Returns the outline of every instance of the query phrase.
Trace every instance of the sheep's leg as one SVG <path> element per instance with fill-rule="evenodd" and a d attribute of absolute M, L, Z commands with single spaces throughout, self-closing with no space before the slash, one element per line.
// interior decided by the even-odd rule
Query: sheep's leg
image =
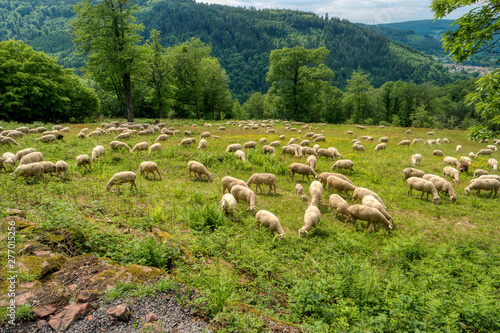
<path fill-rule="evenodd" d="M 158 169 L 156 169 L 156 170 L 158 174 L 160 179 L 162 179 L 161 176 L 161 175 Z M 154 174 L 154 173 L 153 172 L 153 174 Z"/>
<path fill-rule="evenodd" d="M 411 196 L 412 197 L 413 197 L 412 192 L 412 188 L 409 188 L 408 193 L 407 191 L 407 195 Z M 354 202 L 354 197 L 353 200 Z"/>

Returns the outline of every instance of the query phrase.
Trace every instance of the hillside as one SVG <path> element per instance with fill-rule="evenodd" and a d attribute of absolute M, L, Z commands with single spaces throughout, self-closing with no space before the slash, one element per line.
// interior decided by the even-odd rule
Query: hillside
<path fill-rule="evenodd" d="M 197 3 L 192 0 L 137 1 L 143 8 L 137 17 L 139 22 L 145 25 L 145 36 L 149 36 L 149 30 L 156 29 L 162 31 L 164 46 L 171 46 L 185 41 L 191 37 L 199 37 L 204 42 L 211 44 L 213 55 L 218 58 L 230 77 L 230 88 L 234 96 L 242 102 L 254 91 L 267 92 L 266 75 L 268 68 L 270 50 L 298 45 L 310 48 L 324 46 L 331 51 L 326 63 L 335 73 L 334 84 L 343 90 L 352 72 L 359 68 L 370 74 L 374 87 L 380 87 L 384 82 L 401 80 L 418 84 L 430 80 L 437 84 L 449 83 L 454 79 L 441 65 L 428 56 L 394 42 L 370 29 L 364 29 L 346 20 L 321 18 L 312 13 L 288 10 L 261 10 Z M 71 6 L 77 1 L 61 1 L 18 0 L 0 2 L 0 39 L 22 39 L 36 49 L 57 57 L 63 66 L 78 68 L 84 66 L 84 60 L 74 54 L 74 50 L 66 23 L 72 18 Z"/>

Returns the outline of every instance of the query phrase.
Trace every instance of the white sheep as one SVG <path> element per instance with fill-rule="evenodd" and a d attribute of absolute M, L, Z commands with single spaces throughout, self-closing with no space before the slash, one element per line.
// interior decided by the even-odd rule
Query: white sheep
<path fill-rule="evenodd" d="M 360 187 L 356 187 L 356 188 L 353 193 L 353 196 L 351 202 L 353 202 L 358 199 L 361 200 L 362 200 L 364 196 L 369 195 L 371 195 L 377 199 L 380 203 L 386 207 L 382 200 L 378 194 L 366 188 Z"/>
<path fill-rule="evenodd" d="M 347 209 L 348 209 L 349 206 L 347 202 L 341 197 L 337 194 L 332 194 L 329 198 L 329 205 L 332 210 L 332 214 L 333 214 L 333 210 L 337 210 L 336 211 L 335 217 L 338 217 L 339 214 L 343 215 L 347 217 L 348 213 Z"/>
<path fill-rule="evenodd" d="M 301 184 L 296 184 L 295 189 L 295 194 L 298 195 L 300 199 L 305 200 L 303 201 L 307 200 L 307 197 L 305 193 L 304 189 Z"/>
<path fill-rule="evenodd" d="M 356 187 L 352 184 L 340 178 L 333 175 L 327 178 L 327 190 L 333 192 L 333 188 L 339 191 L 343 191 L 348 195 L 349 195 L 349 191 L 354 191 Z"/>
<path fill-rule="evenodd" d="M 19 146 L 21 145 L 12 138 L 8 137 L 0 136 L 0 144 L 7 145 L 13 144 Z"/>
<path fill-rule="evenodd" d="M 498 175 L 482 175 L 475 179 L 471 179 L 470 181 L 470 185 L 471 184 L 477 180 L 480 179 L 493 179 L 499 181 L 500 181 L 500 176 Z"/>
<path fill-rule="evenodd" d="M 385 150 L 386 148 L 386 143 L 381 143 L 377 144 L 377 145 L 374 150 L 375 151 Z"/>
<path fill-rule="evenodd" d="M 285 234 L 278 218 L 272 213 L 268 211 L 263 210 L 259 210 L 255 215 L 256 220 L 260 223 L 258 224 L 261 225 L 268 229 L 272 234 L 276 233 L 279 238 L 282 238 Z"/>
<path fill-rule="evenodd" d="M 225 152 L 235 152 L 236 150 L 240 150 L 242 148 L 241 144 L 232 144 L 228 145 Z"/>
<path fill-rule="evenodd" d="M 353 148 L 353 152 L 356 151 L 360 151 L 365 152 L 365 147 L 363 145 L 359 144 L 355 144 L 351 147 Z"/>
<path fill-rule="evenodd" d="M 465 156 L 461 156 L 459 159 L 459 162 L 460 164 L 465 163 L 470 166 L 472 162 L 470 158 Z"/>
<path fill-rule="evenodd" d="M 196 139 L 194 138 L 185 138 L 183 139 L 182 139 L 180 143 L 179 142 L 178 146 L 189 146 L 196 143 Z"/>
<path fill-rule="evenodd" d="M 9 168 L 13 168 L 11 167 L 15 166 L 17 160 L 15 155 L 14 154 L 10 152 L 7 152 L 2 155 L 3 162 L 7 165 L 6 166 Z"/>
<path fill-rule="evenodd" d="M 317 153 L 318 158 L 322 156 L 326 157 L 327 158 L 331 158 L 333 162 L 335 159 L 335 155 L 333 151 L 327 149 L 321 148 L 320 148 L 316 150 L 316 155 Z"/>
<path fill-rule="evenodd" d="M 439 193 L 447 193 L 450 197 L 450 202 L 455 202 L 457 198 L 457 197 L 452 186 L 450 182 L 449 182 L 445 179 L 439 176 L 433 175 L 435 177 L 428 177 L 428 178 L 424 176 L 424 179 L 431 181 L 435 186 Z M 428 176 L 430 175 L 425 175 Z"/>
<path fill-rule="evenodd" d="M 130 146 L 127 144 L 123 142 L 117 141 L 112 141 L 110 144 L 110 146 L 112 149 L 113 150 L 125 149 L 129 151 L 130 152 L 131 150 Z"/>
<path fill-rule="evenodd" d="M 242 162 L 246 162 L 245 153 L 241 150 L 236 150 L 235 153 L 236 158 L 242 161 Z"/>
<path fill-rule="evenodd" d="M 316 166 L 317 160 L 317 158 L 313 155 L 309 155 L 306 162 L 314 171 Z"/>
<path fill-rule="evenodd" d="M 155 140 L 155 142 L 163 141 L 168 140 L 169 136 L 166 134 L 160 134 Z"/>
<path fill-rule="evenodd" d="M 483 155 L 488 155 L 488 156 L 492 154 L 493 152 L 493 150 L 491 149 L 483 149 L 479 150 L 476 154 L 476 156 Z"/>
<path fill-rule="evenodd" d="M 263 148 L 263 153 L 265 154 L 269 153 L 272 154 L 276 154 L 275 149 L 275 148 L 269 145 L 264 145 Z"/>
<path fill-rule="evenodd" d="M 19 165 L 23 165 L 33 163 L 39 162 L 44 160 L 44 157 L 42 153 L 38 152 L 34 152 L 24 155 L 20 160 Z"/>
<path fill-rule="evenodd" d="M 399 145 L 397 146 L 409 146 L 411 142 L 410 140 L 403 140 L 397 144 Z"/>
<path fill-rule="evenodd" d="M 334 163 L 335 164 L 331 167 L 332 171 L 334 171 L 338 169 L 342 169 L 349 170 L 352 172 L 354 171 L 353 168 L 353 163 L 351 160 L 345 159 L 344 160 L 340 160 Z"/>
<path fill-rule="evenodd" d="M 148 175 L 149 173 L 153 174 L 153 177 L 155 177 L 155 172 L 158 174 L 160 179 L 162 179 L 159 169 L 156 163 L 151 161 L 145 161 L 140 164 L 139 168 L 138 172 L 139 171 L 141 175 L 146 175 L 149 179 Z"/>
<path fill-rule="evenodd" d="M 479 195 L 481 190 L 491 190 L 490 196 L 491 195 L 496 196 L 498 191 L 500 187 L 500 181 L 493 179 L 484 179 L 478 178 L 471 184 L 464 189 L 466 195 L 469 195 L 471 190 L 477 190 L 477 195 Z"/>
<path fill-rule="evenodd" d="M 148 142 L 140 142 L 135 145 L 130 152 L 141 151 L 148 150 L 149 146 Z"/>
<path fill-rule="evenodd" d="M 429 194 L 433 194 L 433 202 L 437 204 L 440 202 L 440 198 L 438 194 L 438 192 L 434 184 L 430 181 L 426 180 L 422 178 L 415 177 L 411 177 L 407 179 L 408 188 L 409 188 L 407 195 L 412 196 L 412 190 L 415 189 L 419 191 L 422 191 L 421 198 L 422 200 L 424 192 L 426 195 L 426 199 L 428 199 Z"/>
<path fill-rule="evenodd" d="M 443 160 L 443 164 L 447 164 L 452 165 L 458 168 L 460 164 L 460 162 L 456 158 L 449 156 L 445 156 Z"/>
<path fill-rule="evenodd" d="M 22 157 L 30 153 L 35 152 L 36 152 L 36 149 L 34 148 L 26 148 L 19 151 L 15 154 L 15 161 L 20 161 Z"/>
<path fill-rule="evenodd" d="M 257 145 L 258 144 L 254 141 L 249 141 L 245 143 L 244 142 L 243 149 L 255 149 Z"/>
<path fill-rule="evenodd" d="M 273 147 L 279 147 L 280 145 L 280 141 L 271 141 L 269 145 Z"/>
<path fill-rule="evenodd" d="M 351 206 L 347 209 L 349 214 L 348 220 L 352 220 L 354 226 L 358 220 L 367 221 L 367 231 L 372 223 L 374 229 L 375 231 L 376 224 L 380 224 L 388 230 L 392 230 L 393 225 L 378 209 L 367 206 L 361 205 L 356 204 Z"/>
<path fill-rule="evenodd" d="M 149 148 L 149 153 L 151 153 L 155 151 L 159 151 L 163 148 L 162 147 L 160 143 L 156 143 L 152 144 Z"/>
<path fill-rule="evenodd" d="M 125 183 L 131 183 L 131 191 L 134 186 L 137 191 L 137 187 L 135 182 L 136 178 L 136 174 L 134 172 L 130 171 L 125 171 L 121 172 L 115 173 L 106 185 L 107 190 L 110 191 L 113 186 Z"/>
<path fill-rule="evenodd" d="M 473 178 L 477 178 L 483 175 L 488 175 L 488 171 L 481 169 L 477 169 L 474 173 L 474 174 Z"/>
<path fill-rule="evenodd" d="M 200 135 L 200 139 L 206 138 L 210 138 L 211 137 L 211 133 L 209 132 L 204 132 Z"/>
<path fill-rule="evenodd" d="M 498 170 L 498 164 L 499 164 L 497 160 L 492 158 L 491 158 L 489 159 L 488 160 L 488 165 L 492 170 L 493 172 L 497 172 Z"/>
<path fill-rule="evenodd" d="M 251 184 L 256 184 L 256 190 L 259 188 L 262 194 L 263 192 L 260 185 L 262 184 L 267 185 L 271 186 L 270 187 L 268 194 L 270 194 L 272 189 L 274 188 L 274 194 L 276 194 L 276 184 L 275 184 L 277 177 L 274 175 L 270 173 L 254 173 L 249 179 L 246 184 L 250 189 Z"/>
<path fill-rule="evenodd" d="M 299 163 L 292 163 L 289 167 L 289 175 L 293 182 L 293 178 L 296 173 L 298 174 L 302 174 L 303 175 L 303 179 L 304 181 L 304 177 L 307 176 L 309 182 L 309 175 L 315 176 L 314 177 L 314 179 L 318 177 L 317 173 L 308 165 Z"/>
<path fill-rule="evenodd" d="M 299 145 L 305 147 L 303 146 L 308 146 L 310 145 L 310 141 L 308 140 L 302 140 L 299 144 Z"/>
<path fill-rule="evenodd" d="M 371 195 L 365 195 L 361 200 L 361 205 L 367 206 L 369 207 L 378 209 L 384 216 L 388 221 L 392 223 L 393 222 L 393 218 L 389 215 L 386 208 L 383 204 L 378 201 L 378 199 Z"/>
<path fill-rule="evenodd" d="M 389 138 L 387 137 L 380 137 L 378 141 L 380 143 L 387 143 L 389 140 Z"/>
<path fill-rule="evenodd" d="M 309 193 L 311 197 L 311 200 L 310 205 L 312 205 L 316 206 L 321 204 L 321 200 L 323 192 L 323 188 L 322 184 L 318 181 L 313 181 L 310 186 L 309 189 Z"/>
<path fill-rule="evenodd" d="M 337 158 L 342 159 L 342 155 L 339 153 L 338 149 L 337 149 L 333 147 L 330 147 L 326 149 L 331 152 L 332 152 L 332 153 L 334 157 L 334 161 L 336 157 Z"/>
<path fill-rule="evenodd" d="M 92 161 L 95 163 L 97 163 L 99 158 L 102 156 L 103 158 L 105 155 L 105 150 L 104 146 L 100 145 L 97 145 L 92 151 Z"/>
<path fill-rule="evenodd" d="M 236 210 L 237 206 L 237 202 L 233 195 L 229 193 L 225 193 L 227 194 L 224 194 L 220 202 L 222 211 L 223 211 L 227 214 L 231 215 L 232 218 L 234 218 L 234 211 Z"/>
<path fill-rule="evenodd" d="M 413 166 L 415 166 L 420 163 L 422 159 L 422 155 L 420 154 L 414 154 L 411 158 L 411 162 Z"/>
<path fill-rule="evenodd" d="M 452 167 L 448 166 L 443 169 L 443 174 L 444 178 L 450 177 L 451 180 L 452 178 L 454 182 L 457 182 L 461 180 L 459 180 L 460 172 L 456 169 Z"/>
<path fill-rule="evenodd" d="M 221 179 L 222 189 L 222 193 L 224 194 L 226 190 L 230 193 L 232 187 L 236 185 L 240 185 L 246 187 L 248 187 L 246 182 L 242 180 L 230 176 L 226 176 Z"/>
<path fill-rule="evenodd" d="M 327 184 L 327 180 L 329 176 L 335 176 L 344 180 L 350 183 L 351 184 L 353 184 L 353 182 L 345 176 L 343 174 L 328 172 L 324 172 L 320 174 L 317 179 L 322 183 L 325 188 Z"/>
<path fill-rule="evenodd" d="M 55 165 L 57 174 L 60 178 L 64 173 L 64 179 L 65 177 L 66 179 L 69 168 L 68 164 L 64 161 L 60 160 L 61 161 L 57 161 Z"/>
<path fill-rule="evenodd" d="M 403 171 L 404 176 L 403 181 L 404 181 L 411 177 L 423 177 L 425 174 L 425 172 L 421 170 L 413 168 L 405 168 Z"/>
<path fill-rule="evenodd" d="M 207 140 L 203 139 L 202 138 L 199 142 L 199 147 L 198 145 L 197 149 L 206 149 L 207 147 Z"/>
<path fill-rule="evenodd" d="M 55 141 L 58 138 L 55 135 L 51 134 L 46 134 L 48 135 L 44 135 L 41 137 L 34 140 L 36 141 L 40 141 L 46 143 Z"/>
<path fill-rule="evenodd" d="M 477 157 L 476 154 L 475 154 L 472 152 L 470 152 L 469 155 L 470 158 L 476 158 Z"/>
<path fill-rule="evenodd" d="M 267 138 L 262 138 L 259 140 L 259 144 L 263 144 L 267 143 Z"/>
<path fill-rule="evenodd" d="M 56 167 L 55 163 L 54 163 L 50 161 L 40 161 L 42 162 L 36 162 L 40 164 L 41 164 L 44 169 L 44 174 L 48 173 L 52 173 L 56 171 Z"/>
<path fill-rule="evenodd" d="M 209 173 L 207 169 L 203 164 L 196 161 L 191 161 L 189 162 L 188 163 L 188 168 L 189 176 L 191 176 L 191 172 L 192 172 L 196 175 L 195 176 L 197 179 L 204 175 L 206 176 L 208 181 L 209 181 L 213 178 L 211 174 Z"/>
<path fill-rule="evenodd" d="M 434 150 L 433 152 L 433 156 L 440 156 L 440 157 L 444 156 L 442 151 L 440 150 Z"/>
<path fill-rule="evenodd" d="M 256 200 L 256 195 L 252 190 L 245 186 L 238 185 L 234 185 L 231 189 L 231 194 L 237 199 L 245 201 L 249 204 L 249 208 L 246 210 L 250 210 L 253 214 L 259 208 L 255 206 Z"/>
<path fill-rule="evenodd" d="M 44 170 L 43 166 L 39 163 L 32 163 L 30 164 L 26 164 L 20 165 L 9 175 L 18 175 L 26 177 L 33 177 L 35 176 L 41 179 L 44 179 Z"/>
<path fill-rule="evenodd" d="M 456 148 L 456 152 L 460 152 L 462 148 L 462 146 L 461 145 L 457 145 Z"/>
<path fill-rule="evenodd" d="M 302 238 L 312 229 L 316 227 L 320 221 L 321 217 L 321 213 L 318 207 L 314 206 L 315 205 L 310 205 L 306 210 L 304 216 L 304 226 L 300 229 L 299 230 L 299 237 Z"/>
<path fill-rule="evenodd" d="M 88 155 L 84 154 L 80 155 L 79 154 L 76 158 L 76 166 L 79 167 L 83 167 L 88 168 L 89 171 L 91 171 L 91 159 Z"/>

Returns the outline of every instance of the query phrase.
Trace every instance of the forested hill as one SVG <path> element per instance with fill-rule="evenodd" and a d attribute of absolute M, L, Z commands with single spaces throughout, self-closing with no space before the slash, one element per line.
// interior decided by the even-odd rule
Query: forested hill
<path fill-rule="evenodd" d="M 438 84 L 448 83 L 454 80 L 439 63 L 433 61 L 431 57 L 390 40 L 371 29 L 364 29 L 346 20 L 322 18 L 312 13 L 288 10 L 261 10 L 197 3 L 191 0 L 137 1 L 144 8 L 137 16 L 137 21 L 145 25 L 145 36 L 149 36 L 149 30 L 156 29 L 161 30 L 164 46 L 171 46 L 185 41 L 191 37 L 197 37 L 212 46 L 212 55 L 218 58 L 230 77 L 230 88 L 235 96 L 242 102 L 254 91 L 267 92 L 266 74 L 268 70 L 270 50 L 298 45 L 308 48 L 325 47 L 331 51 L 326 63 L 335 73 L 334 84 L 343 89 L 352 72 L 359 68 L 371 74 L 372 83 L 376 88 L 388 81 L 400 80 L 417 83 L 431 81 Z M 22 39 L 36 49 L 58 57 L 61 64 L 74 67 L 81 66 L 84 62 L 73 54 L 74 50 L 66 23 L 72 17 L 71 6 L 78 1 L 46 0 L 13 0 L 0 2 L 0 39 Z"/>

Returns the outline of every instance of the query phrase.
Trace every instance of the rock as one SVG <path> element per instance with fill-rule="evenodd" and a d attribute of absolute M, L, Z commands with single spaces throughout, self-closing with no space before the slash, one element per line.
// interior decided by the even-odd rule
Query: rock
<path fill-rule="evenodd" d="M 34 294 L 31 292 L 26 292 L 14 297 L 16 305 L 22 305 L 30 303 L 30 299 L 34 297 Z"/>
<path fill-rule="evenodd" d="M 124 282 L 143 283 L 143 282 L 155 280 L 160 277 L 166 275 L 166 272 L 158 268 L 154 267 L 149 267 L 137 265 L 129 265 L 121 268 L 113 277 L 106 281 L 109 284 L 115 284 L 119 282 Z"/>
<path fill-rule="evenodd" d="M 158 320 L 158 316 L 152 312 L 148 314 L 147 314 L 145 319 L 146 319 L 147 322 L 153 322 Z"/>
<path fill-rule="evenodd" d="M 93 310 L 93 306 L 91 304 L 87 302 L 80 305 L 80 308 L 82 316 L 87 314 L 91 311 Z"/>
<path fill-rule="evenodd" d="M 49 256 L 51 255 L 51 251 L 32 251 L 32 254 L 39 257 Z"/>
<path fill-rule="evenodd" d="M 33 313 L 37 316 L 41 318 L 42 318 L 54 313 L 57 309 L 54 307 L 50 305 L 46 305 L 42 306 L 38 306 L 34 308 L 33 309 Z"/>
<path fill-rule="evenodd" d="M 78 285 L 74 284 L 70 285 L 68 285 L 68 287 L 69 291 L 74 292 L 78 287 Z"/>
<path fill-rule="evenodd" d="M 161 332 L 162 330 L 157 324 L 153 323 L 147 323 L 143 325 L 145 326 L 144 327 L 147 332 L 152 332 L 150 331 L 157 332 Z"/>
<path fill-rule="evenodd" d="M 72 324 L 82 316 L 82 310 L 80 305 L 76 304 L 71 304 L 66 306 L 63 310 L 50 319 L 48 323 L 54 330 L 65 330 Z"/>
<path fill-rule="evenodd" d="M 122 304 L 109 308 L 106 312 L 106 313 L 115 318 L 122 321 L 127 321 L 130 319 L 131 315 L 128 305 L 124 304 Z"/>
<path fill-rule="evenodd" d="M 48 324 L 46 320 L 40 320 L 38 321 L 37 322 L 37 327 L 40 328 L 41 328 Z"/>
<path fill-rule="evenodd" d="M 27 217 L 26 216 L 24 212 L 24 211 L 17 209 L 6 209 L 5 214 L 12 216 L 14 215 L 19 216 L 23 218 Z"/>
<path fill-rule="evenodd" d="M 64 256 L 57 255 L 52 256 L 54 257 L 46 258 L 47 259 L 34 256 L 28 256 L 19 258 L 16 263 L 19 267 L 19 271 L 30 275 L 34 275 L 37 279 L 42 277 L 46 275 L 47 273 L 59 270 L 62 266 L 65 260 Z"/>
<path fill-rule="evenodd" d="M 77 296 L 77 302 L 83 303 L 84 302 L 91 302 L 97 300 L 100 295 L 100 294 L 95 292 L 91 292 L 87 290 L 83 290 L 79 292 Z"/>
<path fill-rule="evenodd" d="M 32 244 L 24 244 L 20 250 L 19 249 L 18 254 L 23 255 L 30 254 L 33 249 L 34 249 L 34 245 Z"/>

